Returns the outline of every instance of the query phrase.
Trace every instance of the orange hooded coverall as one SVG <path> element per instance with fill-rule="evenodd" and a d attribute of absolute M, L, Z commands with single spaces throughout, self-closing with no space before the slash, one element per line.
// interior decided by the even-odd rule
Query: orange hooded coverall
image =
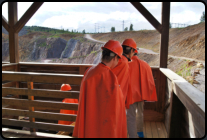
<path fill-rule="evenodd" d="M 132 62 L 129 63 L 130 71 L 130 75 L 131 85 L 132 95 L 128 95 L 132 97 L 128 97 L 127 95 L 127 98 L 130 98 L 129 104 L 132 104 L 136 102 L 145 101 L 157 101 L 157 97 L 155 85 L 152 73 L 151 68 L 146 62 L 138 58 L 138 56 L 133 56 L 132 58 Z"/>
<path fill-rule="evenodd" d="M 60 113 L 67 114 L 77 114 L 77 111 L 73 110 L 66 110 L 62 109 L 61 108 Z M 78 103 L 78 99 L 74 99 L 66 98 L 61 102 L 66 103 Z M 59 90 L 64 91 L 68 91 L 72 89 L 70 85 L 68 84 L 62 84 L 61 89 Z M 72 121 L 67 121 L 59 120 L 58 123 L 59 124 L 69 125 L 73 123 Z"/>
<path fill-rule="evenodd" d="M 77 111 L 73 110 L 64 110 L 62 109 L 61 108 L 60 113 L 67 114 L 77 114 Z M 61 102 L 66 103 L 78 103 L 78 99 L 72 99 L 66 98 Z M 73 123 L 73 121 L 67 121 L 59 120 L 58 123 L 59 124 L 69 125 Z"/>
<path fill-rule="evenodd" d="M 124 98 L 118 82 L 117 78 L 110 68 L 101 63 L 97 65 L 90 68 L 85 74 L 81 83 L 81 86 L 79 100 L 79 104 L 77 116 L 73 134 L 74 137 L 83 138 L 127 138 L 127 133 L 126 118 L 125 111 Z"/>
<path fill-rule="evenodd" d="M 130 80 L 129 71 L 129 67 L 127 58 L 123 55 L 122 56 L 120 60 L 119 58 L 119 61 L 117 65 L 117 66 L 112 69 L 113 73 L 117 76 L 118 81 L 122 90 L 124 98 L 126 105 L 127 108 L 129 108 L 129 105 L 127 101 L 128 100 L 127 98 L 127 94 L 131 94 Z"/>

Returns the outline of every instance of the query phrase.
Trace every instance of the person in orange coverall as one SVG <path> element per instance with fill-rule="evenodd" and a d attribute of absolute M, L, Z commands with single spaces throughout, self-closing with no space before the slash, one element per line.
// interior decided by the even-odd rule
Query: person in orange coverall
<path fill-rule="evenodd" d="M 111 69 L 116 66 L 123 52 L 121 45 L 118 41 L 110 40 L 103 47 L 101 63 L 88 69 L 85 73 L 81 83 L 80 93 L 79 98 L 79 103 L 77 116 L 73 134 L 74 137 L 83 138 L 127 138 L 127 132 L 126 119 L 124 98 L 116 76 Z"/>
<path fill-rule="evenodd" d="M 132 48 L 134 47 L 127 44 L 130 44 L 132 39 L 126 39 L 122 44 L 123 49 L 123 53 L 120 60 L 119 61 L 118 65 L 112 69 L 112 70 L 116 76 L 117 76 L 118 80 L 119 83 L 123 93 L 126 105 L 126 108 L 129 108 L 129 104 L 128 104 L 129 102 L 127 100 L 127 94 L 131 94 L 130 91 L 131 93 L 130 80 L 129 71 L 129 67 L 128 63 L 131 61 L 131 57 L 133 56 L 135 52 L 137 52 L 136 48 Z M 129 47 L 125 46 L 128 45 Z"/>
<path fill-rule="evenodd" d="M 143 119 L 144 101 L 157 101 L 157 97 L 155 85 L 154 80 L 152 73 L 151 68 L 146 62 L 138 58 L 137 53 L 135 53 L 135 55 L 130 59 L 133 60 L 129 63 L 130 71 L 130 80 L 132 92 L 132 95 L 127 96 L 127 98 L 131 98 L 129 100 L 130 107 L 127 111 L 127 127 L 130 139 L 131 138 L 136 138 L 138 134 L 139 138 L 144 138 L 143 129 L 143 124 L 144 120 Z"/>
<path fill-rule="evenodd" d="M 62 109 L 61 108 L 60 113 L 67 114 L 75 114 L 76 116 L 77 112 L 78 111 L 72 110 L 66 110 Z M 78 103 L 78 99 L 74 99 L 66 98 L 61 102 L 66 103 Z M 68 91 L 72 89 L 70 85 L 68 84 L 62 84 L 61 89 L 59 90 L 64 91 Z M 59 119 L 58 124 L 70 125 L 75 122 L 71 121 L 66 121 L 60 120 Z M 60 131 L 56 134 L 64 135 L 62 134 L 66 135 L 64 134 L 70 134 L 67 132 Z"/>

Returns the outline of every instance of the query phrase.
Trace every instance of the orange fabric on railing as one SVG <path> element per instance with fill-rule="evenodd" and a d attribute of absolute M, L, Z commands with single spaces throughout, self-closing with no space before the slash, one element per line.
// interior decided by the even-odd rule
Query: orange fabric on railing
<path fill-rule="evenodd" d="M 108 66 L 100 63 L 96 66 L 94 66 L 89 69 L 83 78 L 81 85 L 79 100 L 78 112 L 74 129 L 73 134 L 74 137 L 83 138 L 126 138 L 127 136 L 126 116 L 125 109 L 124 98 L 121 90 L 119 86 L 117 78 Z"/>
<path fill-rule="evenodd" d="M 133 104 L 133 103 L 146 100 L 147 101 L 157 101 L 156 87 L 155 86 L 154 79 L 152 73 L 151 67 L 144 61 L 140 59 L 136 56 L 133 56 L 131 60 L 133 61 L 129 62 L 130 72 L 130 80 L 132 92 L 132 95 L 128 95 L 131 96 L 126 98 L 130 98 L 129 104 Z"/>
<path fill-rule="evenodd" d="M 74 99 L 66 98 L 61 102 L 66 103 L 78 103 L 78 99 Z M 61 109 L 60 112 L 60 113 L 67 114 L 77 114 L 77 111 L 73 110 L 65 110 Z M 69 125 L 73 123 L 73 121 L 67 121 L 59 120 L 58 123 L 59 124 Z"/>

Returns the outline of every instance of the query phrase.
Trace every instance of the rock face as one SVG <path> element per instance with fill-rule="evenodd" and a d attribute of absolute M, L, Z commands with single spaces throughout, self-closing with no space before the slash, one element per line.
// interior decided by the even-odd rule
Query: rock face
<path fill-rule="evenodd" d="M 31 58 L 32 60 L 36 60 L 39 59 L 40 50 L 37 48 L 36 43 L 35 41 L 34 44 L 34 48 L 31 54 Z"/>
<path fill-rule="evenodd" d="M 71 55 L 74 49 L 75 48 L 78 41 L 74 39 L 70 39 L 67 43 L 65 48 L 63 52 L 62 53 L 60 58 L 69 58 Z"/>
<path fill-rule="evenodd" d="M 75 41 L 71 39 L 71 40 L 68 41 L 67 45 L 72 44 L 70 51 L 66 45 L 66 47 L 61 56 L 60 59 L 56 59 L 56 60 L 52 62 L 59 63 L 78 64 L 96 64 L 100 62 L 101 56 L 101 51 L 102 53 L 101 47 L 105 44 L 93 42 L 84 42 L 77 40 Z M 65 54 L 65 58 L 64 56 Z"/>
<path fill-rule="evenodd" d="M 100 51 L 97 55 L 93 62 L 93 64 L 97 64 L 101 62 L 102 51 Z"/>
<path fill-rule="evenodd" d="M 47 54 L 47 58 L 60 58 L 62 51 L 65 49 L 67 41 L 61 38 L 59 38 L 55 40 L 54 43 L 52 43 L 50 48 L 48 49 Z"/>
<path fill-rule="evenodd" d="M 28 46 L 28 47 L 31 51 L 31 53 L 29 57 L 29 60 L 26 61 L 33 60 L 43 59 L 50 58 L 60 58 L 62 52 L 65 48 L 67 41 L 61 38 L 40 38 L 36 40 L 29 45 Z"/>

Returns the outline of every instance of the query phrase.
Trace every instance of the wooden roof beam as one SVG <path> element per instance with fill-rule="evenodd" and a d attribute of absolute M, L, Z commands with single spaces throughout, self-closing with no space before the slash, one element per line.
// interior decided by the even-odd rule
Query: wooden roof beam
<path fill-rule="evenodd" d="M 160 33 L 162 33 L 162 25 L 159 23 L 160 22 L 155 19 L 157 18 L 153 18 L 155 17 L 139 2 L 129 2 L 145 17 L 149 22 L 150 22 L 152 26 L 154 26 L 155 29 Z"/>
<path fill-rule="evenodd" d="M 18 33 L 25 25 L 29 20 L 35 13 L 40 7 L 44 2 L 34 2 L 24 14 L 20 19 L 15 25 L 14 28 L 16 33 L 17 32 Z"/>
<path fill-rule="evenodd" d="M 9 27 L 8 22 L 2 14 L 2 24 L 5 29 L 9 32 L 9 31 L 10 25 Z"/>

